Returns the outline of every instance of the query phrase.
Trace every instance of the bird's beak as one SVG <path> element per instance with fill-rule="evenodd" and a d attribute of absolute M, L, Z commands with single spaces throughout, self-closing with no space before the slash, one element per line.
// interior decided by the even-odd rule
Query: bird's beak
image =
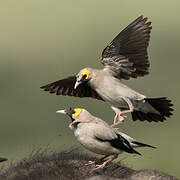
<path fill-rule="evenodd" d="M 66 111 L 64 110 L 60 110 L 56 111 L 56 113 L 66 114 Z"/>
<path fill-rule="evenodd" d="M 81 81 L 76 81 L 75 86 L 74 84 L 74 89 L 76 89 L 81 83 Z"/>

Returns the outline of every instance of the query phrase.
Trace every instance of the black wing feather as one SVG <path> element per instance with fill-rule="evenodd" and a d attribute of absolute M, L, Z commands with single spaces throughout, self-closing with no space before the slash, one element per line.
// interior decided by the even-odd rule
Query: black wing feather
<path fill-rule="evenodd" d="M 105 68 L 109 68 L 114 74 L 115 77 L 122 79 L 122 78 L 127 80 L 131 78 L 136 78 L 140 76 L 143 76 L 149 73 L 149 69 L 150 63 L 148 59 L 148 57 L 147 48 L 149 44 L 150 34 L 152 28 L 151 26 L 151 22 L 147 22 L 147 18 L 143 18 L 143 16 L 141 16 L 135 20 L 130 24 L 116 36 L 113 40 L 103 51 L 102 55 L 102 59 L 101 61 Z"/>
<path fill-rule="evenodd" d="M 76 77 L 75 76 L 71 76 L 71 77 L 66 78 L 46 85 L 39 88 L 41 88 L 45 90 L 43 91 L 48 91 L 50 93 L 56 93 L 56 95 L 62 95 L 66 96 L 66 95 L 70 96 L 81 97 L 91 97 L 99 100 L 103 100 L 97 93 L 97 92 L 90 87 L 87 83 L 83 83 L 79 85 L 76 89 L 74 89 L 74 85 L 76 81 Z"/>
<path fill-rule="evenodd" d="M 137 153 L 135 154 L 141 155 L 140 153 L 133 149 L 128 141 L 122 136 L 120 134 L 116 134 L 117 136 L 117 138 L 109 140 L 108 138 L 108 140 L 102 139 L 98 137 L 95 137 L 96 139 L 102 142 L 109 142 L 112 146 L 116 148 L 124 151 L 130 153 Z"/>

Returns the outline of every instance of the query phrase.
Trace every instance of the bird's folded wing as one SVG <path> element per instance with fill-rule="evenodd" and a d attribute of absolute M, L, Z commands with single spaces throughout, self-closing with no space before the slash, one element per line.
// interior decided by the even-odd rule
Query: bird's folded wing
<path fill-rule="evenodd" d="M 104 49 L 102 53 L 102 57 L 101 61 L 104 66 L 104 68 L 107 68 L 113 72 L 113 74 L 116 78 L 123 79 L 137 78 L 138 77 L 143 76 L 149 73 L 149 69 L 150 63 L 148 59 L 148 57 L 147 48 L 149 44 L 150 34 L 152 28 L 151 26 L 151 22 L 148 22 L 147 19 L 142 16 L 140 16 L 130 24 L 116 36 L 110 44 Z"/>
<path fill-rule="evenodd" d="M 74 85 L 76 81 L 76 77 L 75 76 L 71 76 L 71 77 L 66 78 L 46 85 L 41 87 L 43 89 L 46 91 L 49 91 L 49 93 L 56 93 L 56 95 L 62 95 L 66 96 L 66 95 L 70 96 L 81 97 L 91 97 L 99 100 L 103 100 L 97 93 L 96 91 L 91 88 L 88 84 L 84 83 L 80 84 L 76 89 L 74 89 Z"/>
<path fill-rule="evenodd" d="M 94 137 L 97 139 L 101 140 L 102 141 L 106 141 L 110 140 L 115 139 L 117 138 L 116 131 L 115 133 L 114 129 L 109 126 L 104 125 L 104 123 L 98 122 L 97 121 L 93 123 L 89 123 L 88 126 L 88 131 L 91 131 L 92 132 Z"/>
<path fill-rule="evenodd" d="M 128 140 L 127 140 L 122 136 L 119 134 L 118 134 L 114 131 L 109 131 L 111 130 L 105 127 L 101 127 L 100 129 L 100 126 L 98 130 L 97 128 L 94 134 L 95 138 L 99 141 L 104 142 L 108 142 L 112 145 L 111 146 L 120 150 L 122 150 L 129 153 L 135 153 L 141 155 L 141 154 L 133 149 L 130 144 Z"/>

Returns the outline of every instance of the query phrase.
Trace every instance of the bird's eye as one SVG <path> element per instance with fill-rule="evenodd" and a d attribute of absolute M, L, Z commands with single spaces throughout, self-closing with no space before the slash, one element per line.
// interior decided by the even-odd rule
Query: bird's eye
<path fill-rule="evenodd" d="M 84 74 L 82 77 L 82 79 L 87 79 L 87 74 Z"/>
<path fill-rule="evenodd" d="M 88 80 L 89 76 L 89 71 L 86 69 L 84 69 L 81 71 L 82 79 L 87 80 Z"/>

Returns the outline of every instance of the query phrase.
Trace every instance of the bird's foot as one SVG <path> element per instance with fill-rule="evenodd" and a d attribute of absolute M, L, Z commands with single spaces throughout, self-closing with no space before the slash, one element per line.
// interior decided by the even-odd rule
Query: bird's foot
<path fill-rule="evenodd" d="M 88 161 L 88 163 L 84 165 L 86 165 L 86 166 L 90 165 L 95 164 L 95 161 Z"/>
<path fill-rule="evenodd" d="M 120 115 L 122 114 L 120 111 L 119 113 L 115 115 L 114 119 L 114 123 L 110 126 L 113 127 L 123 123 L 124 119 L 128 117 L 124 115 Z"/>
<path fill-rule="evenodd" d="M 104 163 L 100 165 L 96 165 L 96 168 L 93 170 L 103 169 L 106 165 L 107 163 L 104 162 Z"/>
<path fill-rule="evenodd" d="M 114 123 L 119 122 L 123 123 L 121 122 L 123 122 L 126 117 L 127 119 L 127 116 L 123 115 L 122 114 L 124 113 L 120 112 L 116 114 L 114 118 Z"/>
<path fill-rule="evenodd" d="M 111 159 L 106 160 L 103 164 L 100 165 L 96 165 L 96 168 L 92 170 L 94 170 L 103 169 L 106 165 L 108 163 L 113 160 Z"/>

